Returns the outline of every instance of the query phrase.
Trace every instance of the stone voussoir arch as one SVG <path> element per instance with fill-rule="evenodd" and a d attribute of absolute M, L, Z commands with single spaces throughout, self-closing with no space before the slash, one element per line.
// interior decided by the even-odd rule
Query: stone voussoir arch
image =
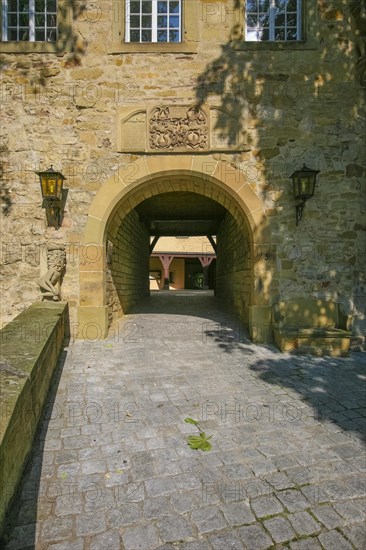
<path fill-rule="evenodd" d="M 268 241 L 267 226 L 264 205 L 246 181 L 241 171 L 230 163 L 205 155 L 184 155 L 178 156 L 160 155 L 153 157 L 143 157 L 120 166 L 117 171 L 102 184 L 90 207 L 80 250 L 80 264 L 78 322 L 80 338 L 105 338 L 108 332 L 108 315 L 106 301 L 106 235 L 112 223 L 117 223 L 142 201 L 158 194 L 179 191 L 187 191 L 196 192 L 219 202 L 237 219 L 243 221 L 250 247 Z"/>

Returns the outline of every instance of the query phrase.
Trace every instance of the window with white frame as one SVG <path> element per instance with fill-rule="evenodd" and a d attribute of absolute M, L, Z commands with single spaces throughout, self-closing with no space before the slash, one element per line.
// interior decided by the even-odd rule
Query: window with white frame
<path fill-rule="evenodd" d="M 298 41 L 302 39 L 301 34 L 301 0 L 246 0 L 246 41 Z"/>
<path fill-rule="evenodd" d="M 57 0 L 2 0 L 2 40 L 5 42 L 11 41 L 18 42 L 55 42 L 57 38 Z"/>
<path fill-rule="evenodd" d="M 137 42 L 144 43 L 148 42 L 159 43 L 178 43 L 182 41 L 181 35 L 182 9 L 182 0 L 126 0 L 126 42 Z"/>

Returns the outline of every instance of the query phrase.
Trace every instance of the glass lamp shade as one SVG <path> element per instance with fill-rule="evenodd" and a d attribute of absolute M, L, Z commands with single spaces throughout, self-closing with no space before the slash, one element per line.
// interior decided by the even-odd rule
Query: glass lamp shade
<path fill-rule="evenodd" d="M 37 172 L 40 178 L 41 189 L 42 193 L 43 199 L 62 200 L 63 180 L 67 178 L 65 178 L 61 172 L 54 171 L 52 165 L 47 171 L 41 172 Z"/>
<path fill-rule="evenodd" d="M 300 200 L 306 200 L 314 196 L 314 192 L 316 180 L 316 177 L 319 171 L 310 169 L 304 165 L 301 170 L 297 170 L 290 176 L 293 181 L 293 186 L 294 198 Z"/>

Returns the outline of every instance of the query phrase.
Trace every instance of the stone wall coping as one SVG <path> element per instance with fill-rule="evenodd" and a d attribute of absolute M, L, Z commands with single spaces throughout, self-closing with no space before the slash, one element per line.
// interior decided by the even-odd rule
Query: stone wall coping
<path fill-rule="evenodd" d="M 12 321 L 0 330 L 0 390 L 2 407 L 7 414 L 0 414 L 0 446 L 3 443 L 9 423 L 9 419 L 16 411 L 20 394 L 28 384 L 32 384 L 32 380 L 36 374 L 36 370 L 44 355 L 57 327 L 57 322 L 68 307 L 68 303 L 54 302 L 36 302 L 20 314 Z"/>
<path fill-rule="evenodd" d="M 63 344 L 68 321 L 68 303 L 57 302 L 35 302 L 0 330 L 0 394 L 1 398 L 0 417 L 0 536 L 2 531 L 5 515 L 21 477 L 27 457 L 30 451 L 37 426 L 47 395 L 54 370 Z"/>

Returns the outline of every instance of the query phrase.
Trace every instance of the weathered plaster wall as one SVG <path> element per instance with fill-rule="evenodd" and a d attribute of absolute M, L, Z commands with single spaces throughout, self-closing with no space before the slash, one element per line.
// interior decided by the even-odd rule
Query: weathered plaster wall
<path fill-rule="evenodd" d="M 345 302 L 354 314 L 358 333 L 365 328 L 365 175 L 366 163 L 364 151 L 365 122 L 364 95 L 359 72 L 359 39 L 347 1 L 307 0 L 306 5 L 306 43 L 280 47 L 276 44 L 247 44 L 231 40 L 240 37 L 241 15 L 233 9 L 234 1 L 208 2 L 195 1 L 197 42 L 190 52 L 162 53 L 151 50 L 144 53 L 122 52 L 115 48 L 116 25 L 123 27 L 122 18 L 114 13 L 110 2 L 103 1 L 74 15 L 63 51 L 56 53 L 5 53 L 1 55 L 2 71 L 1 90 L 3 107 L 2 116 L 1 163 L 3 178 L 1 185 L 2 206 L 1 221 L 2 247 L 1 318 L 5 323 L 39 297 L 40 253 L 46 242 L 59 240 L 67 246 L 67 266 L 62 288 L 62 298 L 69 301 L 72 319 L 79 300 L 79 251 L 89 207 L 98 189 L 121 165 L 127 174 L 134 173 L 137 155 L 117 153 L 118 108 L 132 105 L 193 104 L 199 99 L 233 114 L 235 123 L 230 127 L 219 119 L 216 124 L 224 136 L 239 134 L 244 145 L 240 151 L 215 154 L 216 158 L 237 167 L 265 206 L 271 234 L 268 250 L 275 299 L 308 295 Z M 62 229 L 47 228 L 35 169 L 44 169 L 51 164 L 63 171 L 69 191 Z M 288 176 L 304 162 L 321 171 L 315 197 L 306 204 L 303 221 L 296 228 L 294 203 Z"/>

